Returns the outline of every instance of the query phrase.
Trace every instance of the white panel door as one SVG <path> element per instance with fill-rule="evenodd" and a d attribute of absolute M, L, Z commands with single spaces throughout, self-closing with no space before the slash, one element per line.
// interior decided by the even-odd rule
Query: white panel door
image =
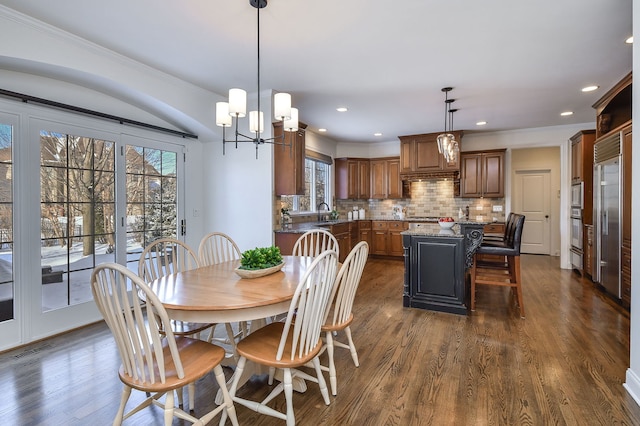
<path fill-rule="evenodd" d="M 550 196 L 550 170 L 540 171 L 516 171 L 512 191 L 514 203 L 512 211 L 525 215 L 525 223 L 522 236 L 521 249 L 522 253 L 550 255 L 550 207 L 551 203 Z"/>

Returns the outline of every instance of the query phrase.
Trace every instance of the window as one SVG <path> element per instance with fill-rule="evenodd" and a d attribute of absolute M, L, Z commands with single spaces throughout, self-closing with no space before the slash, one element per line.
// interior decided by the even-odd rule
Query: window
<path fill-rule="evenodd" d="M 283 204 L 289 206 L 290 211 L 295 212 L 313 212 L 317 211 L 317 206 L 323 202 L 329 205 L 331 198 L 330 178 L 331 174 L 331 159 L 319 158 L 320 154 L 314 153 L 308 151 L 305 161 L 305 195 L 287 196 L 280 197 Z"/>

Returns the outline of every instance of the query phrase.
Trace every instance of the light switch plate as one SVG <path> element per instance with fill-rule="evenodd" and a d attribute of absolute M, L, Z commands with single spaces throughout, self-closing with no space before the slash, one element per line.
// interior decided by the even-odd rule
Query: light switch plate
<path fill-rule="evenodd" d="M 502 212 L 503 210 L 502 205 L 493 205 L 493 210 L 491 211 L 496 212 Z"/>

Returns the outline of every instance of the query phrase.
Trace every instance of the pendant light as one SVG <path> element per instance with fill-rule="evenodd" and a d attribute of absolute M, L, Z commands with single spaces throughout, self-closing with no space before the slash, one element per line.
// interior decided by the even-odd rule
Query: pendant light
<path fill-rule="evenodd" d="M 277 138 L 262 138 L 261 134 L 264 130 L 264 116 L 260 106 L 260 90 L 261 86 L 260 77 L 260 9 L 267 7 L 267 0 L 249 0 L 250 5 L 257 9 L 257 110 L 249 112 L 249 128 L 252 136 L 244 135 L 238 131 L 238 120 L 246 116 L 247 94 L 245 90 L 237 88 L 230 88 L 228 102 L 216 102 L 216 125 L 223 128 L 223 156 L 225 152 L 225 144 L 235 142 L 236 149 L 241 142 L 249 142 L 255 145 L 257 160 L 259 145 L 266 143 L 287 146 L 292 150 L 292 142 L 285 142 L 284 134 Z M 298 130 L 298 110 L 291 107 L 291 95 L 287 93 L 276 93 L 273 98 L 274 106 L 274 118 L 278 121 L 284 121 L 283 129 L 288 132 L 294 132 Z M 235 139 L 227 140 L 225 130 L 232 125 L 235 117 Z"/>
<path fill-rule="evenodd" d="M 456 163 L 459 153 L 459 145 L 453 133 L 453 112 L 457 111 L 457 109 L 452 110 L 450 106 L 456 99 L 448 99 L 448 93 L 454 88 L 450 87 L 445 87 L 440 90 L 445 93 L 445 99 L 444 132 L 437 137 L 437 144 L 439 153 L 443 155 L 448 164 Z M 449 130 L 447 125 L 449 122 Z"/>

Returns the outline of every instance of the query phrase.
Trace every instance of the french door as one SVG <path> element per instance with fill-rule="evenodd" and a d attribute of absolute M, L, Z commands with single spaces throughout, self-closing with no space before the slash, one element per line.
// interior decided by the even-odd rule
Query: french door
<path fill-rule="evenodd" d="M 183 210 L 180 206 L 183 183 L 183 146 L 166 139 L 147 138 L 49 120 L 32 118 L 23 120 L 20 126 L 0 114 L 0 349 L 35 340 L 101 319 L 93 301 L 90 284 L 90 276 L 95 266 L 104 262 L 116 262 L 127 265 L 137 273 L 137 259 L 144 246 L 154 239 L 167 236 L 178 237 Z M 13 239 L 14 228 L 19 238 Z M 22 195 L 14 199 L 13 193 Z"/>

